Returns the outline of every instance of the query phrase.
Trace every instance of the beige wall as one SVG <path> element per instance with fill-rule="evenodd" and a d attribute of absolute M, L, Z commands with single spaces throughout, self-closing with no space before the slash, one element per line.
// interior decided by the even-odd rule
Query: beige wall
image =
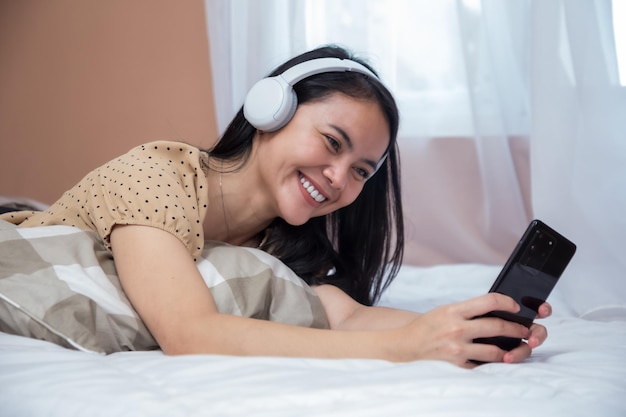
<path fill-rule="evenodd" d="M 203 0 L 172 1 L 160 0 L 55 0 L 41 1 L 21 0 L 17 1 L 0 1 L 0 195 L 25 197 L 51 204 L 90 170 L 137 144 L 157 139 L 176 139 L 203 146 L 209 145 L 217 138 Z"/>

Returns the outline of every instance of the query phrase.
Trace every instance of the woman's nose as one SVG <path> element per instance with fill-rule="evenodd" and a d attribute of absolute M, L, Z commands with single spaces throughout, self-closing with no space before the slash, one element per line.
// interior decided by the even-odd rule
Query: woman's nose
<path fill-rule="evenodd" d="M 340 163 L 336 163 L 328 166 L 324 169 L 324 174 L 332 188 L 340 191 L 344 189 L 347 183 L 348 171 L 349 168 Z"/>

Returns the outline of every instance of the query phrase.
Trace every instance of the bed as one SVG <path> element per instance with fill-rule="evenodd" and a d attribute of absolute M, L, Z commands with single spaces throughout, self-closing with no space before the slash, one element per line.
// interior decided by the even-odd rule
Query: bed
<path fill-rule="evenodd" d="M 544 322 L 551 336 L 524 364 L 487 364 L 467 371 L 444 362 L 426 361 L 398 364 L 375 360 L 331 360 L 264 357 L 236 357 L 209 355 L 166 356 L 158 350 L 104 354 L 83 347 L 79 339 L 66 347 L 48 341 L 0 332 L 0 415 L 13 417 L 28 416 L 203 416 L 380 416 L 395 415 L 418 416 L 521 416 L 536 415 L 559 416 L 626 416 L 626 318 L 608 309 L 605 316 L 597 309 L 591 319 L 577 316 L 557 286 L 550 299 L 555 314 Z M 487 292 L 500 266 L 476 264 L 450 264 L 429 267 L 403 266 L 399 275 L 380 301 L 381 305 L 420 311 Z M 78 260 L 71 273 L 94 276 L 93 268 Z M 77 230 L 60 226 L 56 228 L 33 228 L 68 236 Z M 70 271 L 54 265 L 57 271 Z M 6 299 L 9 293 L 0 288 Z"/>

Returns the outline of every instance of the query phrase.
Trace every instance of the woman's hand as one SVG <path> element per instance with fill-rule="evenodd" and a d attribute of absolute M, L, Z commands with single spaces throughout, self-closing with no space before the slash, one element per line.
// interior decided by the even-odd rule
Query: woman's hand
<path fill-rule="evenodd" d="M 424 314 L 381 307 L 366 307 L 356 302 L 342 291 L 330 285 L 314 287 L 323 304 L 332 329 L 339 330 L 382 332 L 379 343 L 385 346 L 386 358 L 393 361 L 412 361 L 422 359 L 444 360 L 465 367 L 477 366 L 469 360 L 485 362 L 520 362 L 530 356 L 532 349 L 542 344 L 548 335 L 545 327 L 534 323 L 529 330 L 522 325 L 497 318 L 474 318 L 495 310 L 515 312 L 519 311 L 519 306 L 509 297 L 499 294 L 488 294 L 466 301 L 440 307 Z M 507 336 L 529 340 L 512 351 L 506 352 L 493 345 L 473 343 L 473 339 L 493 336 Z M 539 307 L 538 318 L 548 317 L 551 313 L 551 307 L 547 302 Z"/>
<path fill-rule="evenodd" d="M 543 326 L 534 322 L 530 328 L 530 334 L 525 343 L 524 340 L 520 346 L 512 350 L 504 355 L 503 361 L 507 363 L 515 363 L 520 362 L 527 358 L 531 355 L 531 350 L 541 345 L 547 338 L 547 329 Z M 549 317 L 552 312 L 552 306 L 546 302 L 539 306 L 537 318 L 541 319 Z"/>
<path fill-rule="evenodd" d="M 422 315 L 403 328 L 399 329 L 397 355 L 407 354 L 422 359 L 444 360 L 469 369 L 477 365 L 470 361 L 489 362 L 520 362 L 530 356 L 532 349 L 542 344 L 548 335 L 545 327 L 534 323 L 530 329 L 520 324 L 493 317 L 475 318 L 492 311 L 504 311 L 517 314 L 520 307 L 510 297 L 495 293 L 491 293 L 465 301 L 440 307 Z M 510 352 L 505 351 L 493 345 L 474 343 L 475 338 L 505 336 L 529 340 Z M 539 318 L 548 317 L 551 312 L 550 304 L 544 303 L 539 310 Z"/>

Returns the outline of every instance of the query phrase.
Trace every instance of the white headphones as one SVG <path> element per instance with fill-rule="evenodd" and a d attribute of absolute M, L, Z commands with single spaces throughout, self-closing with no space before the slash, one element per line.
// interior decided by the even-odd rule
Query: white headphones
<path fill-rule="evenodd" d="M 251 88 L 244 101 L 244 115 L 247 121 L 257 129 L 268 132 L 274 131 L 279 129 L 289 122 L 295 112 L 297 105 L 297 97 L 292 86 L 303 79 L 313 75 L 328 72 L 334 72 L 355 71 L 377 79 L 375 74 L 360 63 L 346 59 L 334 58 L 318 58 L 295 65 L 279 75 L 262 79 Z"/>

